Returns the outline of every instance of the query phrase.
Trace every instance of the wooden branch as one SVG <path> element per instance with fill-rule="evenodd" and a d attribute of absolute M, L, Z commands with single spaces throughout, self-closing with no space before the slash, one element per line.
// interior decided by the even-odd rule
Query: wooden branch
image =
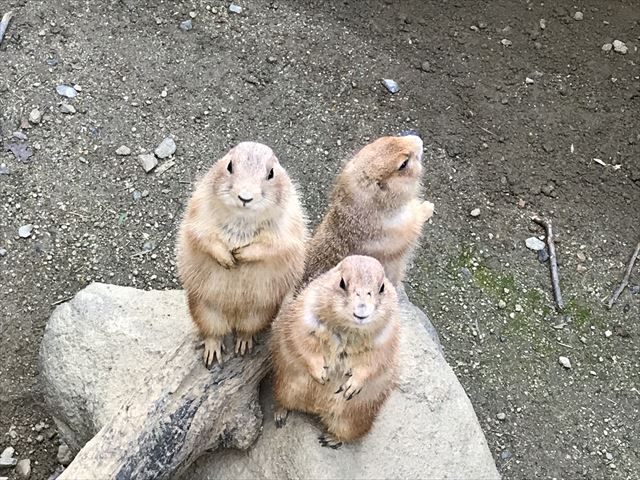
<path fill-rule="evenodd" d="M 267 370 L 268 359 L 266 342 L 264 337 L 251 356 L 229 358 L 222 367 L 217 365 L 208 371 L 203 364 L 201 350 L 195 350 L 200 340 L 193 335 L 188 336 L 173 352 L 167 354 L 159 365 L 147 374 L 137 390 L 95 437 L 82 448 L 74 460 L 59 478 L 60 480 L 91 479 L 141 480 L 170 479 L 178 476 L 204 452 L 229 447 L 245 449 L 252 445 L 261 430 L 262 414 L 258 399 L 258 387 Z M 132 381 L 123 377 L 122 382 Z"/>
<path fill-rule="evenodd" d="M 535 215 L 530 219 L 545 228 L 546 232 L 546 242 L 548 247 L 552 286 L 557 307 L 558 310 L 564 310 L 564 302 L 561 293 L 559 281 L 559 277 L 553 230 L 551 221 Z"/>
<path fill-rule="evenodd" d="M 626 272 L 624 278 L 613 293 L 608 304 L 608 308 L 611 309 L 613 305 L 617 300 L 620 295 L 628 285 L 628 282 L 637 258 L 640 253 L 640 241 L 639 241 L 631 258 L 627 266 Z"/>
<path fill-rule="evenodd" d="M 11 11 L 5 14 L 0 21 L 0 44 L 2 43 L 6 30 L 13 16 L 13 12 Z"/>

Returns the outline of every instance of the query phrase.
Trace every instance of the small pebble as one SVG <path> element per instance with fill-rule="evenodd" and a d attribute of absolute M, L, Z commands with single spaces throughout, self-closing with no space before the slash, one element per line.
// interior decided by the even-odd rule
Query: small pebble
<path fill-rule="evenodd" d="M 116 154 L 122 156 L 127 156 L 131 154 L 131 149 L 126 146 L 122 145 L 116 150 Z"/>
<path fill-rule="evenodd" d="M 507 305 L 505 301 L 501 299 L 498 303 L 498 308 L 503 309 L 505 309 Z"/>
<path fill-rule="evenodd" d="M 527 247 L 528 248 L 534 251 L 538 251 L 544 249 L 545 247 L 545 243 L 536 237 L 528 237 L 525 242 Z"/>
<path fill-rule="evenodd" d="M 608 52 L 612 50 L 613 46 L 611 43 L 606 43 L 602 46 L 602 50 L 605 52 Z"/>
<path fill-rule="evenodd" d="M 502 460 L 507 460 L 512 457 L 512 453 L 508 450 L 503 450 L 500 455 Z"/>
<path fill-rule="evenodd" d="M 516 304 L 515 307 L 515 311 L 517 312 L 521 312 L 523 311 L 523 307 L 519 304 Z"/>
<path fill-rule="evenodd" d="M 184 31 L 188 31 L 192 30 L 193 26 L 193 24 L 191 18 L 180 23 L 180 29 Z"/>
<path fill-rule="evenodd" d="M 242 11 L 242 7 L 239 7 L 241 6 L 235 4 L 231 4 L 229 7 L 229 11 L 233 13 L 240 14 Z"/>
<path fill-rule="evenodd" d="M 584 17 L 583 13 L 579 11 L 576 11 L 573 16 L 574 20 L 578 21 L 582 21 Z"/>
<path fill-rule="evenodd" d="M 546 27 L 546 20 L 544 19 L 540 19 L 539 23 L 540 27 L 540 28 L 544 30 Z"/>
<path fill-rule="evenodd" d="M 166 137 L 155 150 L 155 154 L 158 158 L 162 159 L 167 158 L 174 154 L 176 150 L 176 145 L 174 141 L 171 137 Z"/>
<path fill-rule="evenodd" d="M 23 459 L 18 462 L 15 468 L 15 471 L 18 477 L 22 479 L 29 479 L 31 472 L 31 463 L 30 459 Z"/>
<path fill-rule="evenodd" d="M 546 247 L 538 251 L 538 261 L 541 263 L 545 263 L 549 258 L 549 254 L 547 249 Z"/>
<path fill-rule="evenodd" d="M 563 356 L 559 356 L 558 361 L 563 367 L 567 369 L 571 369 L 571 363 L 569 359 L 567 357 Z"/>
<path fill-rule="evenodd" d="M 579 252 L 578 251 L 577 256 L 578 261 L 583 262 L 587 261 L 586 260 L 586 256 L 583 252 Z"/>
<path fill-rule="evenodd" d="M 609 452 L 607 452 L 606 455 L 607 460 L 611 460 L 613 459 L 613 455 Z"/>
<path fill-rule="evenodd" d="M 502 39 L 500 42 L 503 46 L 507 47 L 512 46 L 512 42 L 510 40 L 506 39 Z"/>
<path fill-rule="evenodd" d="M 63 443 L 58 448 L 57 456 L 57 460 L 60 464 L 64 466 L 68 466 L 72 461 L 74 456 L 71 451 L 67 445 Z"/>
<path fill-rule="evenodd" d="M 41 443 L 44 441 L 44 436 L 40 434 L 41 435 L 36 436 L 36 442 Z"/>
<path fill-rule="evenodd" d="M 20 238 L 28 238 L 31 236 L 33 229 L 33 225 L 31 224 L 20 226 L 18 232 Z"/>
<path fill-rule="evenodd" d="M 7 254 L 7 250 L 3 248 L 0 248 L 0 257 L 5 257 Z"/>
<path fill-rule="evenodd" d="M 57 93 L 62 96 L 69 98 L 73 98 L 77 96 L 77 91 L 73 87 L 66 85 L 62 84 L 64 85 L 58 85 L 56 88 Z"/>
<path fill-rule="evenodd" d="M 15 450 L 13 447 L 9 446 L 10 447 L 5 448 L 0 455 L 0 458 L 12 458 L 15 452 Z"/>
<path fill-rule="evenodd" d="M 471 216 L 474 217 L 478 217 L 480 214 L 480 209 L 478 208 L 474 208 L 470 213 Z"/>
<path fill-rule="evenodd" d="M 38 110 L 40 109 L 35 108 L 30 112 L 29 116 L 29 120 L 31 123 L 36 124 L 40 123 L 40 122 L 42 118 L 42 113 Z"/>
<path fill-rule="evenodd" d="M 615 52 L 622 54 L 626 54 L 628 52 L 628 48 L 625 43 L 619 40 L 614 40 L 613 44 L 613 48 Z"/>
<path fill-rule="evenodd" d="M 138 156 L 138 161 L 147 174 L 151 171 L 157 166 L 158 162 L 155 156 L 151 154 L 142 154 Z"/>
<path fill-rule="evenodd" d="M 189 15 L 192 19 L 196 17 L 197 15 L 198 14 L 194 11 L 190 11 L 189 14 Z"/>
<path fill-rule="evenodd" d="M 432 69 L 431 68 L 430 62 L 426 61 L 424 61 L 423 63 L 422 61 L 421 67 L 422 71 L 427 72 L 428 72 Z"/>
<path fill-rule="evenodd" d="M 389 92 L 393 94 L 397 93 L 399 91 L 399 87 L 397 83 L 394 80 L 390 79 L 382 79 L 381 81 L 382 83 Z"/>
<path fill-rule="evenodd" d="M 269 56 L 267 59 L 267 61 L 268 63 L 273 64 L 277 62 L 277 58 L 273 56 Z"/>
<path fill-rule="evenodd" d="M 528 84 L 533 84 L 534 82 L 534 80 L 532 78 L 528 77 L 525 78 L 525 83 Z"/>
<path fill-rule="evenodd" d="M 584 265 L 579 264 L 576 268 L 576 271 L 580 273 L 583 273 L 587 271 L 587 267 L 584 266 Z"/>
<path fill-rule="evenodd" d="M 12 137 L 21 140 L 26 141 L 28 137 L 27 136 L 27 135 L 22 132 L 18 131 L 14 132 L 13 131 Z"/>
<path fill-rule="evenodd" d="M 62 104 L 60 107 L 60 111 L 64 114 L 75 114 L 76 112 L 76 110 L 74 106 L 67 104 Z"/>
<path fill-rule="evenodd" d="M 607 337 L 608 338 L 612 336 L 612 332 L 610 330 L 606 330 L 604 334 L 606 338 Z"/>
<path fill-rule="evenodd" d="M 506 414 L 502 412 L 501 412 L 497 414 L 496 417 L 498 420 L 503 421 L 506 419 Z"/>

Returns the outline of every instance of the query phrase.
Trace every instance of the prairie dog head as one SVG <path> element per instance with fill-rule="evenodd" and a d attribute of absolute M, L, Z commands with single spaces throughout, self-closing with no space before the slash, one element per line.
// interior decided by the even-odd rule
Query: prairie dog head
<path fill-rule="evenodd" d="M 226 155 L 216 162 L 209 173 L 209 181 L 213 194 L 213 200 L 240 215 L 255 216 L 268 216 L 276 208 L 282 206 L 287 199 L 292 186 L 287 173 L 280 164 L 273 151 L 268 146 L 254 142 L 242 142 L 230 150 Z"/>
<path fill-rule="evenodd" d="M 393 208 L 403 204 L 415 197 L 418 193 L 423 168 L 422 164 L 423 142 L 419 136 L 411 134 L 404 136 L 394 136 L 382 137 L 363 147 L 352 159 L 347 162 L 339 181 L 348 184 L 348 188 L 352 196 L 358 201 L 372 201 L 377 204 Z"/>
<path fill-rule="evenodd" d="M 388 316 L 395 308 L 397 301 L 396 293 L 392 283 L 385 276 L 384 270 L 379 261 L 371 257 L 354 255 L 347 257 L 331 270 L 314 281 L 322 285 L 322 291 L 319 297 L 321 306 L 323 320 L 331 327 L 348 330 L 357 329 L 376 329 L 383 326 Z"/>

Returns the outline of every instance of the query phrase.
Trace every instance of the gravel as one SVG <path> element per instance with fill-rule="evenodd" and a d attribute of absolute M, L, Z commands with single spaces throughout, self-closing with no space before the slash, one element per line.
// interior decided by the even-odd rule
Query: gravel
<path fill-rule="evenodd" d="M 67 445 L 63 443 L 58 448 L 57 454 L 56 458 L 59 463 L 64 466 L 68 466 L 72 461 L 74 457 L 70 449 Z"/>
<path fill-rule="evenodd" d="M 116 154 L 120 156 L 129 156 L 131 153 L 131 149 L 126 146 L 122 145 L 124 146 L 120 146 L 116 151 Z"/>
<path fill-rule="evenodd" d="M 383 85 L 390 93 L 394 94 L 398 92 L 399 90 L 399 86 L 394 80 L 390 79 L 382 79 L 381 81 Z"/>
<path fill-rule="evenodd" d="M 545 249 L 546 245 L 543 241 L 536 237 L 530 237 L 526 239 L 525 243 L 527 248 L 534 251 L 539 251 Z"/>
<path fill-rule="evenodd" d="M 18 234 L 20 238 L 29 238 L 32 234 L 33 229 L 33 225 L 31 224 L 27 224 L 22 226 L 18 228 Z"/>
<path fill-rule="evenodd" d="M 479 208 L 476 208 L 472 210 L 471 209 L 470 216 L 474 217 L 478 217 L 480 214 L 481 213 Z"/>
<path fill-rule="evenodd" d="M 157 165 L 158 161 L 153 154 L 142 154 L 138 156 L 138 161 L 145 171 L 147 173 L 151 172 Z"/>
<path fill-rule="evenodd" d="M 58 94 L 67 98 L 72 98 L 76 97 L 78 93 L 77 91 L 74 87 L 67 85 L 62 84 L 56 87 L 56 91 Z"/>
<path fill-rule="evenodd" d="M 572 367 L 570 360 L 566 357 L 564 356 L 560 356 L 558 357 L 558 361 L 564 368 L 569 369 L 573 368 Z"/>
<path fill-rule="evenodd" d="M 166 137 L 158 146 L 155 151 L 155 154 L 158 158 L 163 159 L 167 158 L 174 154 L 176 150 L 176 145 L 174 141 L 171 137 Z"/>
<path fill-rule="evenodd" d="M 15 468 L 15 471 L 18 477 L 25 480 L 30 478 L 31 472 L 31 463 L 30 459 L 23 459 L 18 462 Z"/>

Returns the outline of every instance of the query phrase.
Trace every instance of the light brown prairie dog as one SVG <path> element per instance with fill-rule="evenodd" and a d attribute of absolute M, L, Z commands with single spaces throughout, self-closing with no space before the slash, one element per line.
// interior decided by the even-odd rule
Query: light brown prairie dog
<path fill-rule="evenodd" d="M 274 367 L 274 388 L 277 405 L 276 426 L 283 426 L 289 410 L 296 410 L 318 415 L 327 429 L 327 433 L 319 438 L 322 445 L 337 448 L 344 441 L 351 441 L 361 437 L 369 431 L 379 410 L 395 386 L 397 379 L 397 352 L 399 337 L 399 323 L 396 291 L 385 275 L 382 265 L 372 257 L 349 256 L 334 268 L 315 279 L 290 303 L 283 307 L 272 327 L 271 348 Z"/>
<path fill-rule="evenodd" d="M 408 256 L 417 242 L 424 223 L 433 215 L 433 204 L 419 199 L 423 142 L 416 134 L 396 137 L 382 137 L 364 147 L 346 163 L 335 184 L 328 210 L 308 245 L 307 260 L 303 283 L 328 270 L 348 255 L 366 255 L 374 257 L 381 262 L 390 281 L 396 286 L 403 278 Z"/>
<path fill-rule="evenodd" d="M 187 293 L 190 313 L 204 338 L 204 362 L 209 367 L 215 359 L 222 363 L 223 337 L 232 331 L 236 333 L 236 353 L 244 354 L 252 348 L 254 335 L 268 326 L 277 313 L 285 294 L 297 285 L 300 280 L 303 270 L 307 234 L 305 217 L 294 185 L 270 148 L 262 144 L 251 142 L 242 142 L 217 161 L 199 182 L 188 204 L 179 232 L 177 247 L 177 263 L 179 277 Z"/>

